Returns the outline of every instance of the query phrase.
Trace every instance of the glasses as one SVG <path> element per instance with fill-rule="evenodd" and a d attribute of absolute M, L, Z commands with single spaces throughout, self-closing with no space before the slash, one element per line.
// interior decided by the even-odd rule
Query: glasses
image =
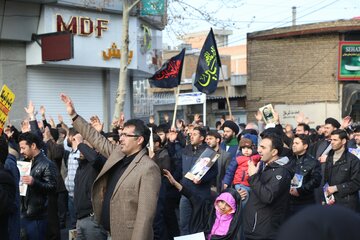
<path fill-rule="evenodd" d="M 125 133 L 121 133 L 120 135 L 119 133 L 119 137 L 140 137 L 140 135 L 134 135 Z"/>

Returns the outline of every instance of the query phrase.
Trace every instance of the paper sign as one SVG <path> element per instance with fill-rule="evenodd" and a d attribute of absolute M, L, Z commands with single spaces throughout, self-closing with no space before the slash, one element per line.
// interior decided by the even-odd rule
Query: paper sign
<path fill-rule="evenodd" d="M 302 185 L 303 179 L 303 175 L 299 174 L 296 173 L 291 181 L 291 187 L 294 188 L 300 188 Z"/>
<path fill-rule="evenodd" d="M 15 94 L 5 85 L 3 85 L 3 86 L 0 93 L 0 135 L 2 132 L 5 124 L 10 110 L 13 103 L 15 99 Z"/>
<path fill-rule="evenodd" d="M 174 240 L 205 240 L 205 236 L 203 232 L 199 232 L 201 233 L 190 234 L 192 235 L 187 235 L 176 237 L 174 237 Z"/>
<path fill-rule="evenodd" d="M 22 196 L 26 196 L 27 189 L 28 185 L 23 183 L 22 181 L 22 177 L 24 176 L 28 176 L 30 175 L 31 165 L 32 164 L 31 162 L 23 161 L 17 161 L 17 166 L 19 170 L 20 174 L 20 180 L 19 185 L 20 195 Z"/>

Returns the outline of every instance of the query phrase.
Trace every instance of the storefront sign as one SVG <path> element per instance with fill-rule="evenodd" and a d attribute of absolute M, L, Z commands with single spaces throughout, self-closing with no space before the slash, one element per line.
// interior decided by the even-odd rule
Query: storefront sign
<path fill-rule="evenodd" d="M 356 81 L 360 80 L 360 42 L 340 42 L 339 45 L 339 49 L 338 70 L 338 80 L 346 80 L 350 81 L 354 80 Z"/>
<path fill-rule="evenodd" d="M 106 60 L 106 61 L 111 59 L 114 58 L 120 59 L 121 57 L 121 52 L 120 50 L 115 43 L 112 43 L 112 44 L 111 48 L 108 48 L 107 51 L 102 51 L 102 55 L 104 60 Z M 128 63 L 129 65 L 133 57 L 133 51 L 129 51 L 128 58 Z"/>
<path fill-rule="evenodd" d="M 56 14 L 56 22 L 57 32 L 67 31 L 71 32 L 75 35 L 85 36 L 89 36 L 93 34 L 95 31 L 95 35 L 96 37 L 100 37 L 103 35 L 103 31 L 107 31 L 108 29 L 107 24 L 108 26 L 109 21 L 104 19 L 100 19 L 92 20 L 88 17 L 82 17 L 74 16 L 70 17 L 70 19 L 67 24 L 64 22 L 63 18 L 60 14 Z"/>

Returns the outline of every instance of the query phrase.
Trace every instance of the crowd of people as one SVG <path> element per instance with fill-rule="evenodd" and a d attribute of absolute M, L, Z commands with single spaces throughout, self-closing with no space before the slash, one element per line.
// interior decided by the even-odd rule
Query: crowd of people
<path fill-rule="evenodd" d="M 359 198 L 360 182 L 360 125 L 354 124 L 349 116 L 339 121 L 333 118 L 325 119 L 324 124 L 311 129 L 304 118 L 298 117 L 296 126 L 280 122 L 278 114 L 274 112 L 274 123 L 265 125 L 260 112 L 255 115 L 257 121 L 244 124 L 235 122 L 231 116 L 221 118 L 213 129 L 203 125 L 199 115 L 195 114 L 193 122 L 186 124 L 184 120 L 178 119 L 173 127 L 167 115 L 161 124 L 156 125 L 152 116 L 147 124 L 138 119 L 125 120 L 123 115 L 113 123 L 109 132 L 104 132 L 100 119 L 95 115 L 88 121 L 78 114 L 70 97 L 61 93 L 60 99 L 72 121 L 72 126 L 67 126 L 60 115 L 57 122 L 46 117 L 46 109 L 42 105 L 37 112 L 31 100 L 25 110 L 27 118 L 23 120 L 19 129 L 9 123 L 5 127 L 0 140 L 0 227 L 1 239 L 24 240 L 61 239 L 60 232 L 63 228 L 76 229 L 76 239 L 99 240 L 165 240 L 201 232 L 206 240 L 225 239 L 329 239 L 357 239 L 356 227 L 360 222 L 360 202 Z M 16 161 L 31 162 L 30 174 L 20 174 Z M 199 165 L 201 173 L 194 178 L 185 177 Z M 19 183 L 27 185 L 26 193 L 20 194 Z M 214 154 L 205 158 L 201 156 L 208 148 Z M 36 118 L 36 112 L 40 113 L 41 120 Z"/>

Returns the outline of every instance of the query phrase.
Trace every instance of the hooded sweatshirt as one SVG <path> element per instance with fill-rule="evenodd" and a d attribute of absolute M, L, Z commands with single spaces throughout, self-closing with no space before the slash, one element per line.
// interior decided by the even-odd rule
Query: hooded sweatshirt
<path fill-rule="evenodd" d="M 223 192 L 225 193 L 220 194 L 215 201 L 214 206 L 216 210 L 216 217 L 210 234 L 209 234 L 207 239 L 210 240 L 212 235 L 224 236 L 228 233 L 232 219 L 236 210 L 236 202 L 233 196 L 228 192 Z M 227 203 L 231 208 L 231 210 L 229 213 L 225 214 L 222 213 L 217 204 L 218 201 L 223 201 Z"/>

